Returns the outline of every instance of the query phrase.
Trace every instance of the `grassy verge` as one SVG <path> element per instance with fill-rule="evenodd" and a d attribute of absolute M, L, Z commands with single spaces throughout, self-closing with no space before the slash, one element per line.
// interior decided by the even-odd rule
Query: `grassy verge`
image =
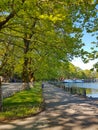
<path fill-rule="evenodd" d="M 17 92 L 14 96 L 4 99 L 3 104 L 3 112 L 0 112 L 0 120 L 5 120 L 14 119 L 26 117 L 34 115 L 40 112 L 43 108 L 43 101 L 42 92 L 41 85 L 42 84 L 38 83 L 36 84 L 35 85 L 35 86 L 29 90 L 22 91 L 18 93 Z"/>

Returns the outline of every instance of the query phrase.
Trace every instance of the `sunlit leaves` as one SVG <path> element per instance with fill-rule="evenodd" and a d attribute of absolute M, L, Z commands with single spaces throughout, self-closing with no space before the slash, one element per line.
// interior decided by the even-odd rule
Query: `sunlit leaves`
<path fill-rule="evenodd" d="M 54 23 L 56 23 L 57 21 L 61 21 L 66 17 L 60 14 L 54 15 L 56 16 L 50 15 L 49 16 L 46 14 L 44 15 L 40 15 L 40 18 L 46 20 L 47 19 L 53 22 Z"/>
<path fill-rule="evenodd" d="M 61 62 L 62 61 L 66 63 L 74 57 L 72 56 L 78 56 L 87 55 L 83 58 L 87 61 L 86 58 L 88 55 L 88 53 L 82 50 L 83 44 L 81 38 L 82 40 L 82 32 L 84 28 L 85 24 L 89 32 L 93 30 L 89 29 L 89 24 L 91 28 L 94 24 L 91 23 L 87 24 L 88 20 L 93 20 L 89 17 L 95 17 L 96 13 L 95 14 L 94 6 L 95 6 L 92 0 L 86 0 L 88 1 L 81 0 L 75 1 L 77 0 L 68 0 L 64 1 L 64 0 L 60 1 L 56 0 L 51 1 L 49 0 L 17 0 L 11 1 L 13 0 L 8 0 L 6 1 L 2 1 L 1 4 L 1 12 L 7 12 L 7 13 L 0 15 L 1 16 L 1 20 L 4 21 L 9 14 L 14 11 L 14 16 L 8 21 L 4 24 L 1 33 L 2 39 L 5 43 L 9 43 L 10 46 L 14 46 L 13 54 L 12 55 L 14 56 L 9 57 L 8 63 L 14 63 L 15 68 L 14 71 L 17 72 L 22 72 L 24 61 L 28 59 L 27 68 L 27 70 L 31 70 L 35 72 L 37 76 L 39 72 L 39 74 L 45 73 L 47 77 L 56 76 L 58 73 L 58 68 L 60 68 Z M 88 57 L 93 58 L 92 54 Z M 92 10 L 93 10 L 93 12 L 91 16 L 90 15 Z M 14 60 L 10 61 L 12 60 L 10 59 L 16 59 Z M 9 54 L 11 54 L 10 51 Z M 50 67 L 53 66 L 53 68 Z M 17 52 L 18 49 L 18 54 Z"/>

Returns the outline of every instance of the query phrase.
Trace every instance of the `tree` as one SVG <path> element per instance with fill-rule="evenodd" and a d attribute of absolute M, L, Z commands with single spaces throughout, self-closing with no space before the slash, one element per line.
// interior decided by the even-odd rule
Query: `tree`
<path fill-rule="evenodd" d="M 11 41 L 10 45 L 16 46 L 14 52 L 14 58 L 18 60 L 19 65 L 21 68 L 21 72 L 23 76 L 23 80 L 25 83 L 24 89 L 30 89 L 29 84 L 28 84 L 33 75 L 31 74 L 38 74 L 39 71 L 41 76 L 44 73 L 42 72 L 47 73 L 47 77 L 52 77 L 52 72 L 54 76 L 55 76 L 57 72 L 57 68 L 60 67 L 62 61 L 66 63 L 71 60 L 74 56 L 81 56 L 84 52 L 82 48 L 83 44 L 81 39 L 82 37 L 82 31 L 87 21 L 85 15 L 88 15 L 90 18 L 89 11 L 94 10 L 96 4 L 92 4 L 92 0 L 87 0 L 86 2 L 83 0 L 74 1 L 70 0 L 66 1 L 62 1 L 53 0 L 55 1 L 37 0 L 24 0 L 20 1 L 14 0 L 15 1 L 8 0 L 7 2 L 5 1 L 1 1 L 1 19 L 2 17 L 1 23 L 3 23 L 0 27 L 1 31 L 0 33 L 3 37 L 7 36 L 11 36 Z M 16 52 L 17 52 L 16 48 L 19 48 L 21 55 L 17 54 Z M 14 66 L 14 70 L 17 65 L 17 63 L 13 59 Z M 11 17 L 11 12 L 15 13 Z M 55 72 L 54 70 L 51 66 L 55 67 Z M 4 42 L 7 43 L 6 39 Z M 49 71 L 51 71 L 51 75 L 50 73 Z"/>
<path fill-rule="evenodd" d="M 0 4 L 1 7 L 0 8 L 1 9 L 0 12 L 1 21 L 0 22 L 0 30 L 4 28 L 6 28 L 7 25 L 8 27 L 8 22 L 14 18 L 17 14 L 17 13 L 21 8 L 23 5 L 25 1 L 26 0 L 19 0 L 21 1 L 17 0 L 7 0 L 9 1 L 3 0 L 5 1 L 1 1 Z"/>
<path fill-rule="evenodd" d="M 85 56 L 84 61 L 87 62 L 90 60 L 98 59 L 98 22 L 97 24 L 98 16 L 98 1 L 96 0 L 95 1 L 94 5 L 93 3 L 92 6 L 89 12 L 88 11 L 86 16 L 85 14 L 85 21 L 86 25 L 85 23 L 85 28 L 84 28 L 88 34 L 89 33 L 92 37 L 95 37 L 97 39 L 95 41 L 91 42 L 92 45 L 91 50 L 93 50 L 86 55 Z M 95 62 L 97 63 L 93 66 L 93 70 L 94 69 L 98 70 L 98 62 Z"/>

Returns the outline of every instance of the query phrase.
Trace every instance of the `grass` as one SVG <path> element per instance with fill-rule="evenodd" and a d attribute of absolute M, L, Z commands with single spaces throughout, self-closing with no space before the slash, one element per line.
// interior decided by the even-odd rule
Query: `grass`
<path fill-rule="evenodd" d="M 37 83 L 36 85 L 35 83 L 35 86 L 29 90 L 26 90 L 19 92 L 8 98 L 4 99 L 3 104 L 3 112 L 0 112 L 0 120 L 7 120 L 21 118 L 31 116 L 36 114 L 40 112 L 43 108 L 43 98 L 42 94 L 41 83 Z"/>

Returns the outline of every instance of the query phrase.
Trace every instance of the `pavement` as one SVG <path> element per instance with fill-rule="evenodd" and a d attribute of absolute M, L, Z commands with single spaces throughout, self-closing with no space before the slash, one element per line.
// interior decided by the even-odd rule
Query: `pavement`
<path fill-rule="evenodd" d="M 98 100 L 96 99 L 92 99 L 80 97 L 76 95 L 72 95 L 64 91 L 63 88 L 59 88 L 54 86 L 47 83 L 45 83 L 44 86 L 43 90 L 43 94 L 45 101 L 45 107 L 46 107 L 45 111 L 44 111 L 39 114 L 35 116 L 22 119 L 19 119 L 11 121 L 6 121 L 0 122 L 0 130 L 98 130 Z"/>
<path fill-rule="evenodd" d="M 22 89 L 22 83 L 4 83 L 3 82 L 2 87 L 3 98 L 6 98 L 12 95 L 17 92 L 21 91 Z"/>

